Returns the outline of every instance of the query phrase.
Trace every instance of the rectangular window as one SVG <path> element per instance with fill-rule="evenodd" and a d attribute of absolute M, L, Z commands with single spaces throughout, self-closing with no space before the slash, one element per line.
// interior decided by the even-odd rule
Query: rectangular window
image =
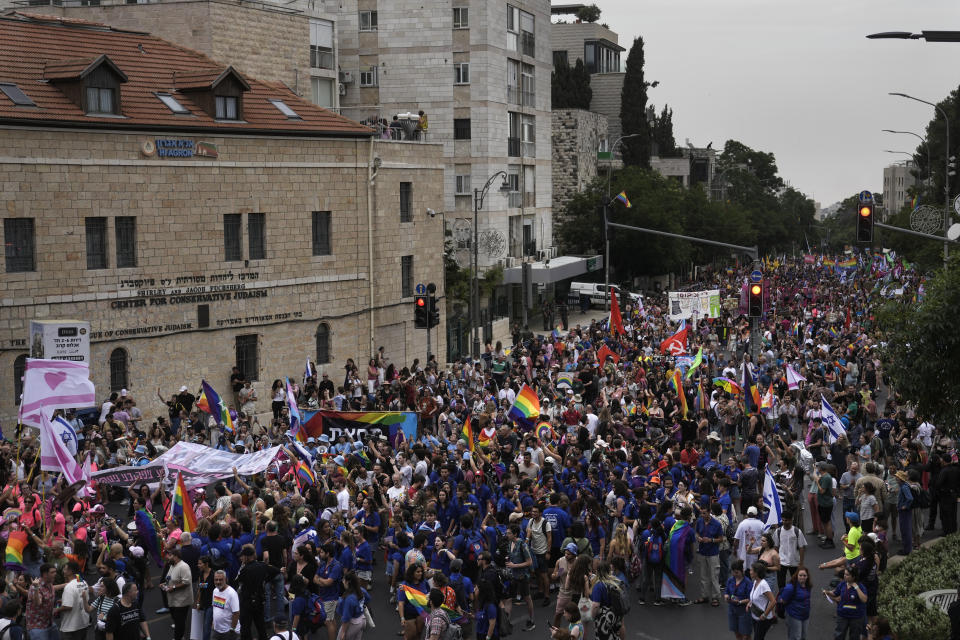
<path fill-rule="evenodd" d="M 454 119 L 454 140 L 466 140 L 471 139 L 471 118 L 461 118 L 459 119 Z"/>
<path fill-rule="evenodd" d="M 465 29 L 469 28 L 469 11 L 467 7 L 453 7 L 453 29 Z"/>
<path fill-rule="evenodd" d="M 314 211 L 312 215 L 312 238 L 313 256 L 319 256 L 332 255 L 331 238 L 331 211 Z"/>
<path fill-rule="evenodd" d="M 215 96 L 215 104 L 216 108 L 215 113 L 217 120 L 239 120 L 239 115 L 238 105 L 239 99 L 234 96 Z"/>
<path fill-rule="evenodd" d="M 116 261 L 117 268 L 131 268 L 137 266 L 136 227 L 136 217 L 129 216 L 115 217 Z"/>
<path fill-rule="evenodd" d="M 243 259 L 242 250 L 242 214 L 224 214 L 224 227 L 225 261 L 240 261 Z"/>
<path fill-rule="evenodd" d="M 400 222 L 413 222 L 413 213 L 412 182 L 401 182 L 399 191 L 400 201 Z"/>
<path fill-rule="evenodd" d="M 258 348 L 258 335 L 254 334 L 236 335 L 236 365 L 246 380 L 254 381 L 258 380 L 259 367 Z"/>
<path fill-rule="evenodd" d="M 311 96 L 314 103 L 322 107 L 330 107 L 334 106 L 333 95 L 333 80 L 329 78 L 319 78 L 315 77 L 311 79 Z"/>
<path fill-rule="evenodd" d="M 378 86 L 378 67 L 374 65 L 366 68 L 361 68 L 359 73 L 360 77 L 360 87 L 374 87 Z"/>
<path fill-rule="evenodd" d="M 596 53 L 597 45 L 595 42 L 589 42 L 584 44 L 584 64 L 585 68 L 588 73 L 596 73 L 597 69 Z"/>
<path fill-rule="evenodd" d="M 455 175 L 455 195 L 469 195 L 471 191 L 471 174 L 467 174 L 463 175 Z"/>
<path fill-rule="evenodd" d="M 521 64 L 521 98 L 520 103 L 525 106 L 534 106 L 535 96 L 535 90 L 534 67 L 532 64 Z"/>
<path fill-rule="evenodd" d="M 536 167 L 531 165 L 525 165 L 523 168 L 522 182 L 523 202 L 523 207 L 533 207 L 536 203 Z"/>
<path fill-rule="evenodd" d="M 27 96 L 16 84 L 8 83 L 0 83 L 0 91 L 17 106 L 36 106 L 32 99 Z"/>
<path fill-rule="evenodd" d="M 454 63 L 455 78 L 454 81 L 455 84 L 470 84 L 470 66 L 468 62 L 463 62 L 461 63 Z"/>
<path fill-rule="evenodd" d="M 521 154 L 526 157 L 533 157 L 536 155 L 535 134 L 535 117 L 531 115 L 523 115 L 521 118 Z"/>
<path fill-rule="evenodd" d="M 169 93 L 156 93 L 157 98 L 174 113 L 183 115 L 190 114 L 190 111 L 179 102 L 174 96 Z"/>
<path fill-rule="evenodd" d="M 508 136 L 507 141 L 508 147 L 508 151 L 507 155 L 511 157 L 519 157 L 521 148 L 520 139 L 522 128 L 522 119 L 520 113 L 512 112 L 508 112 Z"/>
<path fill-rule="evenodd" d="M 507 44 L 506 48 L 511 51 L 519 51 L 519 41 L 520 9 L 507 4 Z"/>
<path fill-rule="evenodd" d="M 31 272 L 35 270 L 35 264 L 34 253 L 35 249 L 34 218 L 6 218 L 4 224 L 5 264 L 7 273 L 22 272 Z"/>
<path fill-rule="evenodd" d="M 264 213 L 247 213 L 248 253 L 248 259 L 252 260 L 265 259 L 266 231 L 266 222 Z"/>
<path fill-rule="evenodd" d="M 568 52 L 563 50 L 557 50 L 553 52 L 553 63 L 555 67 L 559 66 L 564 63 L 569 64 L 568 57 Z"/>
<path fill-rule="evenodd" d="M 87 270 L 107 269 L 107 219 L 104 217 L 86 217 L 85 222 L 87 265 Z"/>
<path fill-rule="evenodd" d="M 310 19 L 310 64 L 311 68 L 333 69 L 334 65 L 333 40 L 333 23 L 325 20 Z"/>
<path fill-rule="evenodd" d="M 377 31 L 377 11 L 359 11 L 359 31 L 366 32 Z"/>
<path fill-rule="evenodd" d="M 414 255 L 401 256 L 401 298 L 413 297 L 413 267 Z"/>
<path fill-rule="evenodd" d="M 508 195 L 508 206 L 512 208 L 520 207 L 522 202 L 522 195 L 520 191 L 520 167 L 517 165 L 509 165 L 507 171 L 507 176 L 506 181 L 510 188 Z"/>
<path fill-rule="evenodd" d="M 114 90 L 111 88 L 86 87 L 86 114 L 115 114 L 114 101 Z"/>
<path fill-rule="evenodd" d="M 508 104 L 515 104 L 519 105 L 521 101 L 520 90 L 520 65 L 519 61 L 507 59 L 507 100 Z"/>
<path fill-rule="evenodd" d="M 520 32 L 521 48 L 523 55 L 535 57 L 535 30 L 534 26 L 535 22 L 533 14 L 524 11 L 520 11 Z"/>

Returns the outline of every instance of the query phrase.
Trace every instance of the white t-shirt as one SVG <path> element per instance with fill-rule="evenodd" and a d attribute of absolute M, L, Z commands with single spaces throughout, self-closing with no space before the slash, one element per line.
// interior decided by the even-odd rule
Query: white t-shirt
<path fill-rule="evenodd" d="M 90 623 L 89 615 L 84 609 L 82 592 L 86 590 L 86 584 L 74 579 L 65 585 L 62 594 L 62 606 L 67 607 L 71 607 L 71 610 L 62 616 L 60 622 L 60 629 L 64 632 L 72 632 L 87 628 Z"/>
<path fill-rule="evenodd" d="M 794 525 L 788 530 L 782 527 L 774 531 L 773 535 L 775 543 L 778 547 L 781 565 L 791 567 L 796 567 L 800 565 L 799 549 L 807 546 L 804 534 L 798 527 Z"/>
<path fill-rule="evenodd" d="M 345 486 L 341 491 L 337 493 L 337 500 L 338 510 L 342 512 L 349 512 L 350 506 L 350 495 Z"/>
<path fill-rule="evenodd" d="M 763 531 L 763 524 L 758 518 L 752 517 L 747 517 L 738 526 L 734 537 L 739 543 L 737 549 L 737 557 L 744 561 L 744 567 L 749 567 L 758 557 L 757 555 L 748 553 L 748 549 L 758 547 Z"/>
<path fill-rule="evenodd" d="M 223 591 L 216 587 L 212 596 L 213 618 L 213 630 L 219 633 L 226 633 L 231 631 L 230 622 L 234 613 L 239 612 L 239 600 L 237 592 L 231 587 L 227 586 Z M 239 620 L 236 626 L 233 630 L 239 633 L 240 629 Z"/>
<path fill-rule="evenodd" d="M 761 611 L 765 611 L 769 603 L 766 594 L 772 591 L 766 580 L 761 579 L 756 581 L 751 589 L 750 598 L 751 609 L 755 606 L 761 609 Z M 772 620 L 775 611 L 771 610 L 770 614 L 765 617 Z M 751 611 L 751 617 L 755 620 L 759 620 L 761 617 L 755 616 Z"/>
<path fill-rule="evenodd" d="M 928 448 L 932 447 L 932 436 L 935 429 L 934 425 L 933 425 L 926 420 L 917 427 L 917 433 L 918 437 L 924 446 Z"/>

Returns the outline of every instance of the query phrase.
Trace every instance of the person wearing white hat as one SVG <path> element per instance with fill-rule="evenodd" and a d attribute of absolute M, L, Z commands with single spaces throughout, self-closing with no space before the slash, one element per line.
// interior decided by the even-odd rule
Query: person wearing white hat
<path fill-rule="evenodd" d="M 763 523 L 758 517 L 758 509 L 754 506 L 750 506 L 747 510 L 745 519 L 740 522 L 735 533 L 734 538 L 736 542 L 736 549 L 737 557 L 743 561 L 745 566 L 752 565 L 758 558 L 757 554 L 752 554 L 749 550 L 759 547 L 760 539 L 763 533 Z"/>

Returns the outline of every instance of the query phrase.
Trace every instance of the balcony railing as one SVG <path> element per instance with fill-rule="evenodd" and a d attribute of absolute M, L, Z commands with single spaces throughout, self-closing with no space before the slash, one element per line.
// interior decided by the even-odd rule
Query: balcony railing
<path fill-rule="evenodd" d="M 535 57 L 535 34 L 528 32 L 521 32 L 521 48 L 523 55 Z"/>
<path fill-rule="evenodd" d="M 330 69 L 334 69 L 334 55 L 332 50 L 319 49 L 315 47 L 311 47 L 310 52 L 310 64 L 311 68 Z"/>
<path fill-rule="evenodd" d="M 508 156 L 513 157 L 520 157 L 521 153 L 521 143 L 519 137 L 508 137 L 507 141 L 508 147 Z"/>
<path fill-rule="evenodd" d="M 422 143 L 431 141 L 428 131 L 424 131 L 419 128 L 419 119 L 414 110 L 406 111 L 383 111 L 381 105 L 360 105 L 356 106 L 343 106 L 335 111 L 348 118 L 372 128 L 377 132 L 377 136 L 380 140 Z M 395 114 L 399 116 L 397 121 L 392 120 Z"/>

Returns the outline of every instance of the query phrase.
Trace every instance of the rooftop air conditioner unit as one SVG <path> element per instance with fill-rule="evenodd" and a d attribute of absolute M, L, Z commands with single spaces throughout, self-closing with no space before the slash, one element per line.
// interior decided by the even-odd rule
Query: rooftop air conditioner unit
<path fill-rule="evenodd" d="M 505 264 L 506 268 L 513 268 L 518 266 L 518 258 L 512 257 L 505 257 Z"/>

